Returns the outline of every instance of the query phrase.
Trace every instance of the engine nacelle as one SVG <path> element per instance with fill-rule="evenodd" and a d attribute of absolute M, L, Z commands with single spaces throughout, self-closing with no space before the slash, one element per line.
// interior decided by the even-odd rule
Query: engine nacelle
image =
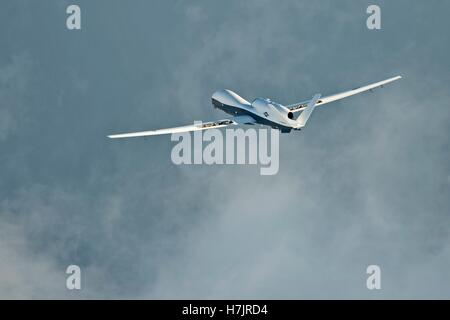
<path fill-rule="evenodd" d="M 289 119 L 292 120 L 294 119 L 294 115 L 289 109 L 285 107 L 280 104 L 275 104 L 274 107 L 282 114 Z"/>
<path fill-rule="evenodd" d="M 263 114 L 266 112 L 271 115 L 280 117 L 286 119 L 286 118 L 291 120 L 294 119 L 294 114 L 287 108 L 280 104 L 270 100 L 271 99 L 256 98 L 252 103 L 252 107 L 254 107 L 258 112 Z M 274 115 L 274 109 L 279 112 L 276 112 Z"/>

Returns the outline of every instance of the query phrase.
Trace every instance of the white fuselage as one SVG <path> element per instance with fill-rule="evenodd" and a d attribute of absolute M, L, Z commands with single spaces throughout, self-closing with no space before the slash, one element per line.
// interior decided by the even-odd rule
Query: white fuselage
<path fill-rule="evenodd" d="M 220 90 L 215 92 L 212 97 L 212 102 L 215 108 L 218 108 L 229 114 L 236 116 L 241 115 L 248 115 L 255 119 L 256 123 L 273 127 L 279 129 L 283 132 L 288 132 L 293 129 L 295 129 L 296 123 L 290 110 L 280 104 L 264 98 L 257 98 L 251 103 L 230 90 Z"/>

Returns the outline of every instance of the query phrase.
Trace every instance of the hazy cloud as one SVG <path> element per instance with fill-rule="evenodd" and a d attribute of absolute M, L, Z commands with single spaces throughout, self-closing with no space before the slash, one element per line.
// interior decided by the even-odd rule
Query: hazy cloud
<path fill-rule="evenodd" d="M 0 36 L 7 41 L 0 56 L 0 175 L 0 298 L 448 298 L 450 292 L 449 203 L 449 141 L 448 46 L 440 35 L 448 29 L 447 4 L 411 4 L 405 1 L 381 2 L 383 23 L 381 31 L 369 31 L 365 25 L 367 1 L 315 1 L 186 2 L 138 1 L 125 5 L 119 1 L 80 2 L 83 23 L 81 32 L 65 30 L 65 6 L 49 2 L 39 6 L 26 2 L 9 2 L 0 13 Z M 250 100 L 262 95 L 287 104 L 309 98 L 317 91 L 327 95 L 399 74 L 405 78 L 383 89 L 317 109 L 305 131 L 280 136 L 280 172 L 274 176 L 260 176 L 256 166 L 174 166 L 170 160 L 170 137 L 109 142 L 106 134 L 170 126 L 225 117 L 211 108 L 210 97 L 215 90 L 228 87 Z M 80 265 L 83 276 L 81 293 L 65 290 L 65 268 L 70 264 Z M 382 271 L 382 290 L 376 293 L 365 288 L 367 265 L 379 264 Z M 13 38 L 5 27 L 16 31 Z"/>

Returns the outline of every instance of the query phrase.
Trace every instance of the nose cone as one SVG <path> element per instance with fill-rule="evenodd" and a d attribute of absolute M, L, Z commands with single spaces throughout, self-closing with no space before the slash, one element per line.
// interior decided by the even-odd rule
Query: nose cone
<path fill-rule="evenodd" d="M 216 101 L 222 104 L 236 107 L 242 104 L 246 105 L 250 105 L 250 103 L 231 90 L 223 89 L 224 90 L 219 90 L 215 92 L 212 96 L 213 104 L 215 100 Z"/>

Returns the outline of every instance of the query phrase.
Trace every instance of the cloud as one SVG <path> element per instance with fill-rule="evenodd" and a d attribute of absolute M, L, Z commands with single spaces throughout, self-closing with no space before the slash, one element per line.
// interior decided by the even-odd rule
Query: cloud
<path fill-rule="evenodd" d="M 9 135 L 16 129 L 17 123 L 23 121 L 26 115 L 25 112 L 26 109 L 28 84 L 32 65 L 31 57 L 26 53 L 22 53 L 17 55 L 13 55 L 9 63 L 0 67 L 0 141 L 7 139 Z"/>
<path fill-rule="evenodd" d="M 448 296 L 449 229 L 448 154 L 450 113 L 445 68 L 447 48 L 428 35 L 447 28 L 447 19 L 438 19 L 446 10 L 433 10 L 434 24 L 420 23 L 420 28 L 401 23 L 411 18 L 400 3 L 384 5 L 383 31 L 373 34 L 365 28 L 365 7 L 351 2 L 252 2 L 161 4 L 150 11 L 148 2 L 137 2 L 132 6 L 99 2 L 82 4 L 82 12 L 92 18 L 80 34 L 55 27 L 65 11 L 46 6 L 48 18 L 43 25 L 47 41 L 43 43 L 41 31 L 31 28 L 20 29 L 14 44 L 5 48 L 9 60 L 1 62 L 0 80 L 2 165 L 0 187 L 0 297 L 9 298 L 443 298 Z M 307 131 L 280 136 L 280 172 L 275 176 L 260 176 L 256 166 L 174 166 L 170 161 L 171 142 L 168 137 L 111 142 L 104 137 L 113 131 L 149 129 L 224 117 L 211 109 L 210 94 L 221 87 L 231 88 L 249 100 L 263 95 L 286 104 L 304 99 L 319 91 L 325 95 L 402 73 L 405 78 L 381 90 L 316 109 Z M 69 292 L 65 287 L 65 268 L 70 264 L 79 264 L 83 273 L 81 292 Z M 374 292 L 365 289 L 367 265 L 379 264 L 382 271 L 382 291 Z M 19 24 L 9 19 L 11 27 Z M 28 39 L 26 45 L 17 39 Z"/>

